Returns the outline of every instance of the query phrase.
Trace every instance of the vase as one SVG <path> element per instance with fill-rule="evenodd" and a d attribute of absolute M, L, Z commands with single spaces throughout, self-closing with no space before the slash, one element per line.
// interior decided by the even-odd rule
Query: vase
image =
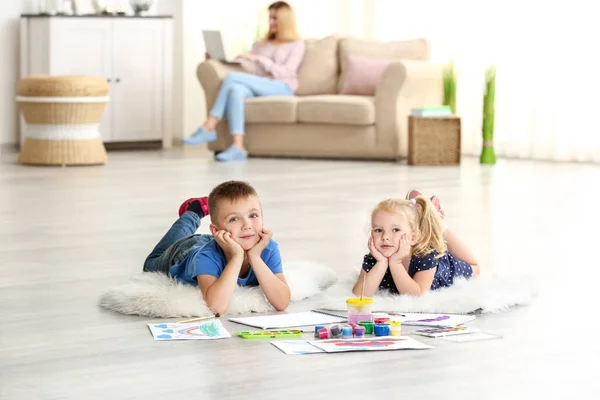
<path fill-rule="evenodd" d="M 456 75 L 453 63 L 444 68 L 443 75 L 444 97 L 443 101 L 443 105 L 451 107 L 452 114 L 456 114 L 456 94 L 457 88 L 456 79 Z"/>
<path fill-rule="evenodd" d="M 495 86 L 496 72 L 494 67 L 489 67 L 486 72 L 485 87 L 483 106 L 482 136 L 483 138 L 483 146 L 480 158 L 480 164 L 496 164 L 496 158 L 493 141 L 494 131 L 495 105 Z"/>
<path fill-rule="evenodd" d="M 133 10 L 135 15 L 138 15 L 142 16 L 147 15 L 154 2 L 154 0 L 129 0 L 131 6 Z"/>

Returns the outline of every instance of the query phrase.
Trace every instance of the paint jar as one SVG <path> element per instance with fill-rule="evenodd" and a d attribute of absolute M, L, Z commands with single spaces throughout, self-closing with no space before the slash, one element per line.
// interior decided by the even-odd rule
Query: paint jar
<path fill-rule="evenodd" d="M 353 337 L 353 328 L 350 326 L 344 326 L 342 329 L 342 338 L 347 339 L 349 339 Z"/>
<path fill-rule="evenodd" d="M 354 334 L 355 338 L 364 338 L 365 330 L 365 328 L 361 326 L 356 326 Z"/>
<path fill-rule="evenodd" d="M 390 324 L 390 336 L 401 336 L 401 323 L 400 321 L 392 320 Z"/>
<path fill-rule="evenodd" d="M 341 336 L 342 335 L 342 331 L 339 325 L 332 325 L 329 329 L 329 334 L 331 338 L 337 338 Z"/>
<path fill-rule="evenodd" d="M 390 319 L 391 318 L 385 317 L 377 317 L 379 318 L 374 318 L 373 321 L 376 324 L 384 324 L 389 323 Z"/>
<path fill-rule="evenodd" d="M 375 336 L 390 336 L 390 325 L 384 324 L 375 324 L 374 326 L 374 330 Z"/>
<path fill-rule="evenodd" d="M 326 326 L 320 325 L 316 325 L 315 328 L 315 335 L 314 333 L 315 338 L 318 338 L 319 336 L 319 332 L 318 334 L 319 330 L 326 328 L 324 327 Z"/>
<path fill-rule="evenodd" d="M 349 323 L 348 326 L 350 326 L 352 329 L 352 334 L 354 334 L 355 328 L 359 325 L 354 323 Z"/>
<path fill-rule="evenodd" d="M 348 298 L 346 301 L 347 305 L 348 317 L 348 323 L 357 323 L 360 321 L 372 321 L 372 311 L 373 299 L 367 298 Z"/>
<path fill-rule="evenodd" d="M 365 328 L 365 333 L 368 334 L 373 334 L 374 330 L 374 323 L 371 321 L 359 321 L 359 325 Z"/>
<path fill-rule="evenodd" d="M 327 328 L 323 328 L 318 331 L 318 339 L 328 339 L 329 337 L 329 330 L 328 332 Z"/>

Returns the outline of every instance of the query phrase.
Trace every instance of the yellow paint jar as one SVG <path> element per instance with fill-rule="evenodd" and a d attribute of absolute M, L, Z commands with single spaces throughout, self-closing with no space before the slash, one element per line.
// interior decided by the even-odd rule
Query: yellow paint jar
<path fill-rule="evenodd" d="M 393 321 L 388 322 L 390 323 L 390 336 L 401 336 L 401 323 L 402 322 L 393 320 Z"/>

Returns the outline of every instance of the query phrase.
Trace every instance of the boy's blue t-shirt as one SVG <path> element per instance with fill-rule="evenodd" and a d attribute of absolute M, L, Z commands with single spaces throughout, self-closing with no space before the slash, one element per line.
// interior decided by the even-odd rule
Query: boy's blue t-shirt
<path fill-rule="evenodd" d="M 203 246 L 195 248 L 186 256 L 182 262 L 171 267 L 169 273 L 171 277 L 179 282 L 198 286 L 197 275 L 207 274 L 219 278 L 227 265 L 227 261 L 224 252 L 214 238 Z M 270 270 L 275 274 L 283 272 L 281 258 L 278 245 L 274 240 L 271 240 L 261 254 L 261 258 Z M 242 278 L 238 278 L 238 286 L 258 286 L 258 280 L 251 267 L 248 274 Z"/>

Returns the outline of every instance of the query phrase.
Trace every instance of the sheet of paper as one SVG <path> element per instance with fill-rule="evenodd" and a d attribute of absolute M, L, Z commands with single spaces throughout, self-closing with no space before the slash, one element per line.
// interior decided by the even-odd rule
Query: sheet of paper
<path fill-rule="evenodd" d="M 312 345 L 306 340 L 280 340 L 278 341 L 272 341 L 271 344 L 278 348 L 286 354 L 289 355 L 297 355 L 319 353 L 325 353 L 325 351 L 316 347 Z"/>
<path fill-rule="evenodd" d="M 389 313 L 391 318 L 400 320 L 404 325 L 411 326 L 420 326 L 443 327 L 451 327 L 461 325 L 473 321 L 476 317 L 471 315 L 453 314 L 433 314 L 411 313 Z"/>
<path fill-rule="evenodd" d="M 308 326 L 315 325 L 339 323 L 346 321 L 346 319 L 309 311 L 305 312 L 249 317 L 241 317 L 229 318 L 230 321 L 245 325 L 267 330 L 270 329 L 276 329 Z"/>
<path fill-rule="evenodd" d="M 155 340 L 163 341 L 164 340 L 203 340 L 227 338 L 231 337 L 230 333 L 228 332 L 219 319 L 193 323 L 186 323 L 182 324 L 172 323 L 148 324 L 151 332 Z"/>
<path fill-rule="evenodd" d="M 464 335 L 448 336 L 439 338 L 441 339 L 454 342 L 467 342 L 487 340 L 493 339 L 497 339 L 501 338 L 501 336 L 480 332 L 474 333 Z"/>
<path fill-rule="evenodd" d="M 477 328 L 458 326 L 459 327 L 453 327 L 439 328 L 437 327 L 433 328 L 419 329 L 414 331 L 413 333 L 418 335 L 430 337 L 441 337 L 457 335 L 468 334 L 479 332 Z"/>
<path fill-rule="evenodd" d="M 356 351 L 387 351 L 391 350 L 428 349 L 433 348 L 407 336 L 388 336 L 386 337 L 378 337 L 359 339 L 333 339 L 313 341 L 309 341 L 310 344 L 329 353 Z"/>

